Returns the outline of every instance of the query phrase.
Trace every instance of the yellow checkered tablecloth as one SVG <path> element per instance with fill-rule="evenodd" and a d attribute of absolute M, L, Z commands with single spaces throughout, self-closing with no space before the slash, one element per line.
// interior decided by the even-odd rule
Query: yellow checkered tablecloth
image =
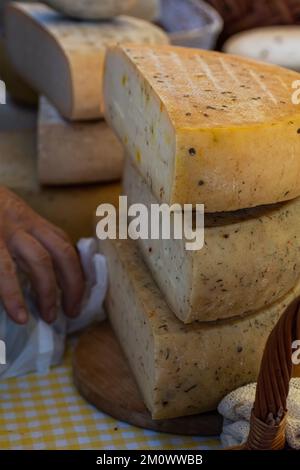
<path fill-rule="evenodd" d="M 79 395 L 72 382 L 71 354 L 67 353 L 61 365 L 53 369 L 45 376 L 31 374 L 21 378 L 0 381 L 0 449 L 103 449 L 107 450 L 142 449 L 214 449 L 220 447 L 217 439 L 175 436 L 167 434 L 161 434 L 137 428 L 116 420 L 100 412 L 88 403 Z"/>

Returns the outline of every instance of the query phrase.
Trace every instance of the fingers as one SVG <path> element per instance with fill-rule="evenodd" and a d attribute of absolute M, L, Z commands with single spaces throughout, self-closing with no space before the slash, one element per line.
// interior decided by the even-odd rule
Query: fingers
<path fill-rule="evenodd" d="M 57 314 L 57 300 L 58 290 L 54 268 L 50 254 L 47 251 L 38 241 L 29 234 L 25 232 L 20 231 L 16 233 L 11 242 L 10 247 L 12 249 L 17 262 L 28 276 L 30 280 L 37 297 L 39 310 L 42 318 L 49 323 L 53 322 L 56 318 Z"/>
<path fill-rule="evenodd" d="M 5 244 L 0 243 L 0 297 L 7 313 L 17 324 L 25 324 L 28 319 L 28 315 L 16 272 L 16 268 L 14 263 Z"/>
<path fill-rule="evenodd" d="M 46 220 L 41 217 L 40 216 L 41 225 L 44 229 L 45 230 L 51 231 L 61 238 L 66 242 L 70 244 L 72 244 L 72 242 L 68 234 L 63 230 L 59 227 Z"/>
<path fill-rule="evenodd" d="M 80 306 L 84 291 L 84 278 L 79 258 L 74 247 L 73 247 L 69 241 L 61 237 L 58 233 L 51 230 L 44 226 L 33 229 L 32 233 L 48 251 L 51 255 L 53 260 L 57 276 L 63 295 L 63 305 L 65 313 L 70 317 L 74 317 L 78 315 L 80 311 Z"/>

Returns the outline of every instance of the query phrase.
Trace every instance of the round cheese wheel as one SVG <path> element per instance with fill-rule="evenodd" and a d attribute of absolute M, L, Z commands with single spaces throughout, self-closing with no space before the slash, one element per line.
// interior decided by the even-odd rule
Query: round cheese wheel
<path fill-rule="evenodd" d="M 84 2 L 81 0 L 46 0 L 42 3 L 45 3 L 56 10 L 66 15 L 74 18 L 83 19 L 95 20 L 111 18 L 126 12 L 136 3 L 136 0 L 85 0 Z"/>
<path fill-rule="evenodd" d="M 247 57 L 271 63 L 299 71 L 300 71 L 300 49 L 299 45 L 300 39 L 300 26 L 277 26 L 273 27 L 258 28 L 251 30 L 242 32 L 231 37 L 223 46 L 223 50 L 228 53 Z"/>

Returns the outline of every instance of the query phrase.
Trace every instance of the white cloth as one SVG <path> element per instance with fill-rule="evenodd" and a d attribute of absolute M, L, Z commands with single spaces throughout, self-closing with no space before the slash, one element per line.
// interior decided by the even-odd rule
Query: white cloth
<path fill-rule="evenodd" d="M 40 317 L 33 300 L 33 296 L 28 284 L 24 279 L 23 286 L 23 292 L 30 315 L 29 322 L 25 326 L 16 325 L 9 317 L 0 303 L 0 336 L 1 344 L 5 344 L 6 349 L 5 354 L 6 364 L 0 364 L 0 378 L 5 378 L 19 376 L 29 372 L 36 371 L 40 373 L 47 373 L 50 367 L 60 362 L 64 351 L 66 335 L 82 329 L 92 322 L 104 320 L 105 315 L 102 307 L 107 288 L 108 280 L 106 262 L 104 257 L 97 252 L 97 242 L 93 239 L 81 239 L 77 245 L 86 279 L 86 290 L 81 309 L 80 315 L 75 319 L 68 319 L 64 314 L 59 303 L 58 308 L 58 317 L 53 325 L 46 324 Z"/>
<path fill-rule="evenodd" d="M 256 383 L 254 383 L 240 388 L 232 392 L 223 399 L 219 405 L 218 410 L 220 414 L 224 417 L 223 430 L 221 436 L 222 446 L 229 447 L 243 444 L 247 439 L 250 427 L 250 418 L 255 398 L 256 387 Z M 290 391 L 287 404 L 288 411 L 288 415 L 286 435 L 287 441 L 290 447 L 300 450 L 300 379 L 292 379 L 290 385 Z"/>

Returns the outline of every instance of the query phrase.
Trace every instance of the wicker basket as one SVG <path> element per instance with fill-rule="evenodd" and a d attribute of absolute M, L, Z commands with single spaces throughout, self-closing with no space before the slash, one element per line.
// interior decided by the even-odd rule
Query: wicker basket
<path fill-rule="evenodd" d="M 286 442 L 285 436 L 287 416 L 287 399 L 289 391 L 289 384 L 294 372 L 294 367 L 292 361 L 292 343 L 296 340 L 300 338 L 300 297 L 289 305 L 281 318 L 273 330 L 267 342 L 264 353 L 257 385 L 255 402 L 253 407 L 250 425 L 250 431 L 247 442 L 243 446 L 232 448 L 230 450 L 281 450 L 285 448 Z"/>
<path fill-rule="evenodd" d="M 217 10 L 224 20 L 224 30 L 219 40 L 221 45 L 227 38 L 236 33 L 249 29 L 262 26 L 300 24 L 300 0 L 205 0 Z"/>

